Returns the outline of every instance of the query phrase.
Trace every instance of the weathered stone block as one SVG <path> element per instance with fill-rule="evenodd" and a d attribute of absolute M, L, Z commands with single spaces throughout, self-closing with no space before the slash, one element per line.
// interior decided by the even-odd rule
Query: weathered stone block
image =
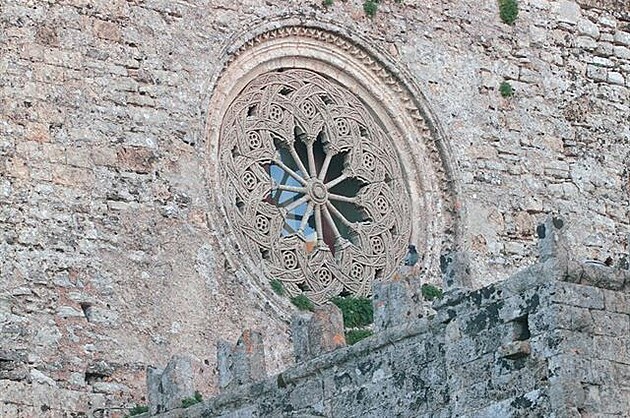
<path fill-rule="evenodd" d="M 95 382 L 92 386 L 93 392 L 96 393 L 111 394 L 109 395 L 117 394 L 119 395 L 125 393 L 129 393 L 129 388 L 125 385 L 117 383 L 109 382 Z"/>
<path fill-rule="evenodd" d="M 295 356 L 298 363 L 306 360 L 337 349 L 346 345 L 345 340 L 343 318 L 341 310 L 333 304 L 330 303 L 325 305 L 318 307 L 311 313 L 297 313 L 294 317 L 292 323 L 292 330 Z"/>
<path fill-rule="evenodd" d="M 609 71 L 608 74 L 608 82 L 614 84 L 623 86 L 625 84 L 625 80 L 624 75 L 620 73 L 615 71 Z"/>
<path fill-rule="evenodd" d="M 538 355 L 549 358 L 561 354 L 568 352 L 578 352 L 584 355 L 592 355 L 593 351 L 593 340 L 591 335 L 575 331 L 558 329 L 546 332 L 545 334 L 530 338 L 530 343 L 532 348 L 532 352 Z"/>
<path fill-rule="evenodd" d="M 513 360 L 525 357 L 531 354 L 531 347 L 529 341 L 515 341 L 501 346 L 497 352 L 497 356 Z"/>
<path fill-rule="evenodd" d="M 617 30 L 614 34 L 614 43 L 626 46 L 630 46 L 630 32 L 626 32 L 621 30 Z"/>
<path fill-rule="evenodd" d="M 630 48 L 629 48 L 622 46 L 617 46 L 613 47 L 611 52 L 617 57 L 622 59 L 629 60 L 630 60 Z"/>
<path fill-rule="evenodd" d="M 622 388 L 609 385 L 600 386 L 602 385 L 584 384 L 585 400 L 581 411 L 584 415 L 589 414 L 596 416 L 624 416 L 629 410 L 630 402 L 626 396 L 627 391 L 624 391 Z"/>
<path fill-rule="evenodd" d="M 592 336 L 593 342 L 593 353 L 596 358 L 604 360 L 615 361 L 626 364 L 630 364 L 630 348 L 627 343 L 628 341 L 628 334 L 624 334 L 616 336 L 600 335 Z"/>
<path fill-rule="evenodd" d="M 291 393 L 289 400 L 292 406 L 297 409 L 300 409 L 315 405 L 323 400 L 323 386 L 321 382 L 317 380 L 311 380 L 298 385 Z"/>
<path fill-rule="evenodd" d="M 129 147 L 125 146 L 119 148 L 117 151 L 117 163 L 120 168 L 124 170 L 127 170 L 142 174 L 145 174 L 150 172 L 156 160 L 155 152 L 150 148 L 138 147 Z"/>
<path fill-rule="evenodd" d="M 567 275 L 566 280 L 571 282 L 584 284 L 603 289 L 622 290 L 630 280 L 630 271 L 609 267 L 603 263 L 595 261 L 589 261 L 581 263 L 570 261 L 567 267 Z"/>
<path fill-rule="evenodd" d="M 607 79 L 607 72 L 606 68 L 592 65 L 588 65 L 587 68 L 587 74 L 586 72 L 587 77 L 592 79 L 596 81 L 606 81 Z"/>
<path fill-rule="evenodd" d="M 581 49 L 588 51 L 592 51 L 596 49 L 597 47 L 597 41 L 592 38 L 593 37 L 587 36 L 578 36 L 576 40 L 576 46 Z"/>
<path fill-rule="evenodd" d="M 152 415 L 164 412 L 181 407 L 183 399 L 194 396 L 194 382 L 193 361 L 192 357 L 183 355 L 176 355 L 171 358 L 165 369 L 160 369 L 152 367 L 147 367 L 147 385 L 148 393 L 149 411 Z"/>
<path fill-rule="evenodd" d="M 607 311 L 628 314 L 630 315 L 630 293 L 609 290 L 603 289 L 602 293 L 604 297 L 605 304 L 605 308 Z"/>
<path fill-rule="evenodd" d="M 554 294 L 551 295 L 551 300 L 556 303 L 558 303 L 592 309 L 604 309 L 604 300 L 602 290 L 594 287 L 571 283 L 559 283 Z"/>
<path fill-rule="evenodd" d="M 591 311 L 593 322 L 593 332 L 598 335 L 606 335 L 615 336 L 630 335 L 630 316 L 626 314 L 615 313 L 611 312 L 596 310 Z"/>
<path fill-rule="evenodd" d="M 592 384 L 601 385 L 605 385 L 612 379 L 619 379 L 619 376 L 616 376 L 615 363 L 607 360 L 592 359 L 589 364 L 588 371 L 588 376 L 584 381 Z"/>
<path fill-rule="evenodd" d="M 253 406 L 247 406 L 225 414 L 220 415 L 220 418 L 251 418 L 261 416 L 257 412 L 256 408 Z"/>
<path fill-rule="evenodd" d="M 544 262 L 552 258 L 558 258 L 562 260 L 565 260 L 569 258 L 569 248 L 564 235 L 565 222 L 561 218 L 553 216 L 549 216 L 543 223 L 538 225 L 536 229 L 536 233 L 539 240 L 538 245 L 540 261 Z"/>
<path fill-rule="evenodd" d="M 600 32 L 598 26 L 589 20 L 583 18 L 578 20 L 577 26 L 577 30 L 579 34 L 586 35 L 595 39 L 599 37 Z"/>
<path fill-rule="evenodd" d="M 373 292 L 374 328 L 376 332 L 402 324 L 410 320 L 421 318 L 434 313 L 428 302 L 425 302 L 420 292 L 420 282 L 412 277 L 404 277 L 400 275 L 395 275 L 393 279 L 389 281 L 375 281 L 372 288 Z"/>
<path fill-rule="evenodd" d="M 293 315 L 291 326 L 294 351 L 294 355 L 297 363 L 301 362 L 309 358 L 309 340 L 308 327 L 309 323 L 312 319 L 312 313 L 300 312 Z"/>
<path fill-rule="evenodd" d="M 607 57 L 611 56 L 613 53 L 613 45 L 609 42 L 598 42 L 597 47 L 595 51 L 596 54 L 600 56 Z"/>
<path fill-rule="evenodd" d="M 162 404 L 161 381 L 161 376 L 163 372 L 163 369 L 161 369 L 149 366 L 146 372 L 147 398 L 149 406 L 149 411 L 151 415 L 158 414 L 156 413 L 162 412 Z"/>
<path fill-rule="evenodd" d="M 328 352 L 336 349 L 345 346 L 345 342 L 343 316 L 341 310 L 333 304 L 328 304 L 316 308 L 313 314 L 312 320 L 309 325 L 309 345 L 311 354 Z"/>
<path fill-rule="evenodd" d="M 470 262 L 468 254 L 462 251 L 453 251 L 455 252 L 445 253 L 440 256 L 440 269 L 442 274 L 442 278 L 447 289 L 448 288 L 455 287 L 466 288 L 471 286 L 471 277 Z"/>
<path fill-rule="evenodd" d="M 581 417 L 576 408 L 583 407 L 586 395 L 580 382 L 571 378 L 563 377 L 561 378 L 552 378 L 548 394 L 551 408 L 558 416 L 565 417 Z"/>
<path fill-rule="evenodd" d="M 222 390 L 252 383 L 262 380 L 266 377 L 266 369 L 263 340 L 261 334 L 257 332 L 249 330 L 245 330 L 241 335 L 234 347 L 230 343 L 223 341 L 219 341 L 217 345 L 217 365 L 219 373 L 219 386 Z"/>
<path fill-rule="evenodd" d="M 0 349 L 0 379 L 6 379 L 16 381 L 26 380 L 29 376 L 28 363 L 28 354 L 26 350 L 20 349 Z"/>
<path fill-rule="evenodd" d="M 446 347 L 445 356 L 446 361 L 450 366 L 455 367 L 463 363 L 467 363 L 477 359 L 482 355 L 477 350 L 475 340 L 469 337 L 461 339 L 456 342 L 450 344 Z"/>
<path fill-rule="evenodd" d="M 581 10 L 579 5 L 571 1 L 564 0 L 552 3 L 552 9 L 555 14 L 558 21 L 567 23 L 572 24 L 576 24 L 581 16 Z"/>
<path fill-rule="evenodd" d="M 614 373 L 608 376 L 609 380 L 611 376 L 617 379 L 617 381 L 626 382 L 630 382 L 630 364 L 625 363 L 621 363 L 617 361 L 613 361 L 611 362 L 614 372 Z"/>
<path fill-rule="evenodd" d="M 117 24 L 113 22 L 98 19 L 94 19 L 93 22 L 94 34 L 100 38 L 113 41 L 119 41 L 121 37 L 120 30 Z"/>
<path fill-rule="evenodd" d="M 536 335 L 550 329 L 559 329 L 583 332 L 591 332 L 594 327 L 593 321 L 590 310 L 586 308 L 568 305 L 562 305 L 558 304 L 553 306 L 542 309 L 529 316 L 529 322 L 531 326 L 531 330 L 532 334 Z"/>

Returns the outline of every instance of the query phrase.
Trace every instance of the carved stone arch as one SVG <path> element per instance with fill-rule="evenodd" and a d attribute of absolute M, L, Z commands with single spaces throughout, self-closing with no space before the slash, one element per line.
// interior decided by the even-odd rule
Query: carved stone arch
<path fill-rule="evenodd" d="M 322 278 L 307 293 L 319 303 L 342 289 L 361 294 L 369 293 L 369 283 L 359 280 L 337 283 L 339 277 L 358 277 L 362 274 L 390 274 L 403 256 L 408 242 L 415 243 L 421 253 L 421 268 L 431 272 L 438 271 L 440 251 L 458 247 L 462 236 L 459 219 L 458 188 L 448 145 L 424 98 L 409 75 L 384 53 L 360 38 L 344 36 L 340 28 L 322 23 L 302 22 L 297 18 L 261 24 L 252 36 L 238 39 L 226 52 L 223 69 L 213 82 L 207 124 L 208 175 L 218 213 L 210 216 L 225 254 L 234 267 L 253 279 L 251 285 L 259 292 L 270 295 L 267 282 L 272 278 L 280 278 L 292 294 L 300 291 L 298 273 Z M 295 239 L 279 240 L 272 249 L 260 244 L 260 257 L 250 242 L 242 243 L 244 231 L 255 230 L 257 225 L 240 227 L 232 220 L 244 218 L 231 214 L 236 206 L 226 179 L 226 160 L 235 166 L 227 169 L 234 173 L 245 170 L 246 165 L 235 161 L 255 154 L 264 168 L 268 163 L 270 138 L 276 142 L 294 140 L 289 131 L 305 137 L 319 131 L 332 136 L 333 121 L 339 121 L 338 129 L 360 135 L 364 120 L 376 120 L 378 128 L 372 128 L 362 154 L 352 152 L 353 163 L 346 163 L 360 171 L 371 166 L 375 153 L 384 162 L 379 179 L 387 178 L 389 188 L 381 191 L 376 180 L 358 192 L 357 200 L 373 200 L 366 212 L 374 219 L 386 213 L 388 205 L 405 221 L 392 225 L 391 219 L 357 226 L 357 241 L 375 246 L 374 254 L 366 254 L 354 248 L 336 258 L 326 251 L 314 255 L 309 265 L 304 254 L 294 255 L 295 248 L 290 245 Z M 313 116 L 310 124 L 301 122 L 311 117 L 313 103 L 303 98 L 320 88 L 346 91 L 361 104 L 349 107 L 320 105 L 327 122 L 322 124 Z M 308 93 L 297 102 L 284 104 L 279 98 L 270 106 L 243 110 L 247 103 L 271 103 L 265 95 L 279 94 L 269 86 L 280 77 L 286 90 L 299 89 Z M 264 123 L 239 121 L 234 112 L 242 111 L 241 115 L 252 115 L 258 110 L 271 113 L 263 115 Z M 241 154 L 227 156 L 226 145 L 234 132 L 243 132 L 233 147 Z M 342 138 L 328 143 L 337 153 L 348 148 Z M 392 256 L 385 262 L 376 257 L 381 250 L 390 251 Z M 288 259 L 301 261 L 284 269 L 277 264 Z M 258 219 L 259 230 L 268 231 L 266 221 Z M 365 173 L 352 173 L 367 183 Z M 395 196 L 406 192 L 410 198 L 407 205 L 406 198 Z M 300 77 L 311 80 L 300 85 Z M 334 289 L 327 292 L 322 286 Z"/>

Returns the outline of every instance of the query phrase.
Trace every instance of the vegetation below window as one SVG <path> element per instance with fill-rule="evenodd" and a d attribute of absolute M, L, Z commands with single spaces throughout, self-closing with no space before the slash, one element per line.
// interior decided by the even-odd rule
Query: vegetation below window
<path fill-rule="evenodd" d="M 281 281 L 277 279 L 270 280 L 270 284 L 272 289 L 276 294 L 280 296 L 284 296 L 286 292 L 284 286 Z"/>
<path fill-rule="evenodd" d="M 362 297 L 346 296 L 344 297 L 340 296 L 332 299 L 331 302 L 335 304 L 342 312 L 344 324 L 346 341 L 347 345 L 352 345 L 361 340 L 368 337 L 373 334 L 371 327 L 373 323 L 373 307 L 371 299 Z"/>
<path fill-rule="evenodd" d="M 313 311 L 314 309 L 314 305 L 312 301 L 306 296 L 303 294 L 301 294 L 291 298 L 291 302 L 300 310 L 305 311 Z"/>
<path fill-rule="evenodd" d="M 333 303 L 340 308 L 343 314 L 344 322 L 344 326 L 347 328 L 354 328 L 367 326 L 373 323 L 373 308 L 371 299 L 359 297 L 346 296 L 348 297 L 336 297 L 332 299 Z"/>
<path fill-rule="evenodd" d="M 187 408 L 198 403 L 202 402 L 202 396 L 199 391 L 195 391 L 194 396 L 192 397 L 182 399 L 182 408 Z"/>

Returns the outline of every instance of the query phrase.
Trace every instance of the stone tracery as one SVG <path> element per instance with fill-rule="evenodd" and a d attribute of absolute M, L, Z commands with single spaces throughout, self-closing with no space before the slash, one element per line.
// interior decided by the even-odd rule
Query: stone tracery
<path fill-rule="evenodd" d="M 410 235 L 409 198 L 403 182 L 401 169 L 390 139 L 372 113 L 357 97 L 341 86 L 310 70 L 285 70 L 266 73 L 249 83 L 228 108 L 222 123 L 220 152 L 222 193 L 232 202 L 227 214 L 240 245 L 253 258 L 260 261 L 269 276 L 281 280 L 291 295 L 303 292 L 319 304 L 344 291 L 359 295 L 368 295 L 374 277 L 391 274 L 402 258 Z"/>

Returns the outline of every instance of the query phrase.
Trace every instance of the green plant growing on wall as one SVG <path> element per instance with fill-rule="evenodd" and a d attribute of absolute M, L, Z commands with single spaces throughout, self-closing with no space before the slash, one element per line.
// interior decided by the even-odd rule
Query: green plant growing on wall
<path fill-rule="evenodd" d="M 195 391 L 194 395 L 195 396 L 182 399 L 182 408 L 187 408 L 198 403 L 202 402 L 203 399 L 201 394 L 199 391 Z"/>
<path fill-rule="evenodd" d="M 499 7 L 500 17 L 503 22 L 509 25 L 513 25 L 518 15 L 518 5 L 517 0 L 499 0 Z"/>
<path fill-rule="evenodd" d="M 431 301 L 435 299 L 439 299 L 442 298 L 443 294 L 443 290 L 440 288 L 431 284 L 426 283 L 421 286 L 421 293 L 425 300 Z"/>
<path fill-rule="evenodd" d="M 149 411 L 149 409 L 147 405 L 137 405 L 135 406 L 129 410 L 129 415 L 128 413 L 127 417 L 138 415 L 145 413 Z"/>
<path fill-rule="evenodd" d="M 323 0 L 322 2 L 323 6 L 329 7 L 327 6 L 332 6 L 334 2 L 334 0 Z"/>
<path fill-rule="evenodd" d="M 374 17 L 377 11 L 378 7 L 378 1 L 376 0 L 366 0 L 363 5 L 363 9 L 366 15 L 371 18 Z"/>
<path fill-rule="evenodd" d="M 277 279 L 270 280 L 270 284 L 272 289 L 276 294 L 280 296 L 284 296 L 286 292 L 285 291 L 284 286 L 281 281 Z"/>
<path fill-rule="evenodd" d="M 338 296 L 331 300 L 342 312 L 345 330 L 346 344 L 351 345 L 373 334 L 372 330 L 368 328 L 373 322 L 373 309 L 372 300 L 364 297 L 344 296 Z"/>
<path fill-rule="evenodd" d="M 293 304 L 300 310 L 305 311 L 312 311 L 314 310 L 314 306 L 313 302 L 305 295 L 301 294 L 296 296 L 295 296 L 290 299 Z"/>
<path fill-rule="evenodd" d="M 499 89 L 500 93 L 502 97 L 507 98 L 512 97 L 514 93 L 514 90 L 510 83 L 506 81 L 504 81 L 500 84 Z"/>
<path fill-rule="evenodd" d="M 361 340 L 373 335 L 372 331 L 368 329 L 356 329 L 350 330 L 345 332 L 346 342 L 348 345 L 352 345 L 356 343 Z"/>
<path fill-rule="evenodd" d="M 366 298 L 349 296 L 343 297 L 339 296 L 332 299 L 332 302 L 341 309 L 344 321 L 344 326 L 347 328 L 354 328 L 366 326 L 373 322 L 373 310 L 372 301 Z"/>

